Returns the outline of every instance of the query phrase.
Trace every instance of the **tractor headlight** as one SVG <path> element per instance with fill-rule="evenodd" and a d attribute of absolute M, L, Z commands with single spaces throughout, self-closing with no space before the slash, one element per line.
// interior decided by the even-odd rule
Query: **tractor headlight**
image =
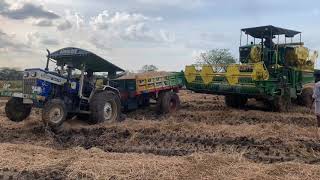
<path fill-rule="evenodd" d="M 31 75 L 31 77 L 36 77 L 37 76 L 37 72 L 32 72 Z"/>
<path fill-rule="evenodd" d="M 29 77 L 29 73 L 28 72 L 24 72 L 23 78 L 24 77 L 25 78 Z"/>
<path fill-rule="evenodd" d="M 41 94 L 42 92 L 42 88 L 38 86 L 32 86 L 32 93 Z"/>

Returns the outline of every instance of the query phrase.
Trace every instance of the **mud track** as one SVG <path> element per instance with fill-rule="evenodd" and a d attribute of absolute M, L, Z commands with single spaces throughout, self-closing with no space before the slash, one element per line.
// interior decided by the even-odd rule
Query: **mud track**
<path fill-rule="evenodd" d="M 178 133 L 165 134 L 160 132 L 156 129 L 146 129 L 139 131 L 131 131 L 127 129 L 113 129 L 99 128 L 92 130 L 68 131 L 56 136 L 56 142 L 59 142 L 63 148 L 69 148 L 79 146 L 89 149 L 93 147 L 99 148 L 107 152 L 128 153 L 149 153 L 166 156 L 180 156 L 189 155 L 193 153 L 212 153 L 218 150 L 227 152 L 233 150 L 236 152 L 243 153 L 247 158 L 257 162 L 270 163 L 290 161 L 301 161 L 307 163 L 317 163 L 320 159 L 320 141 L 306 140 L 298 139 L 292 144 L 287 143 L 278 138 L 272 138 L 264 140 L 258 140 L 248 137 L 224 137 L 212 135 L 208 135 L 204 136 L 200 135 L 195 136 Z"/>
<path fill-rule="evenodd" d="M 182 157 L 188 157 L 194 154 L 203 153 L 214 154 L 218 153 L 231 154 L 239 154 L 251 163 L 276 165 L 280 163 L 296 162 L 308 165 L 320 165 L 320 130 L 315 127 L 316 121 L 312 110 L 294 105 L 288 113 L 277 113 L 268 111 L 260 102 L 252 101 L 243 109 L 232 109 L 225 106 L 223 97 L 208 95 L 195 94 L 187 91 L 181 91 L 182 110 L 171 116 L 160 116 L 154 113 L 154 106 L 128 113 L 126 121 L 120 123 L 106 124 L 91 126 L 77 120 L 67 122 L 63 131 L 57 134 L 52 133 L 43 124 L 38 113 L 34 113 L 24 122 L 16 124 L 9 121 L 4 117 L 4 103 L 0 102 L 0 143 L 5 143 L 17 145 L 29 145 L 47 148 L 58 152 L 67 151 L 80 147 L 88 151 L 98 149 L 105 153 L 135 154 L 146 154 L 169 158 Z M 0 168 L 0 179 L 8 177 L 24 179 L 36 179 L 40 177 L 63 179 L 67 178 L 65 169 L 70 163 L 56 165 L 39 170 L 17 171 L 10 169 Z"/>
<path fill-rule="evenodd" d="M 288 142 L 278 138 L 257 139 L 252 137 L 240 136 L 234 137 L 215 134 L 193 135 L 185 132 L 173 132 L 167 131 L 163 132 L 158 128 L 154 127 L 150 128 L 135 129 L 122 127 L 105 127 L 87 128 L 66 130 L 59 134 L 50 134 L 43 126 L 39 126 L 29 129 L 7 130 L 7 133 L 0 134 L 0 141 L 3 143 L 25 143 L 49 147 L 60 150 L 73 148 L 78 146 L 88 149 L 95 147 L 101 149 L 106 152 L 127 153 L 147 153 L 164 156 L 182 156 L 189 155 L 193 153 L 212 153 L 219 151 L 228 153 L 232 151 L 241 153 L 247 158 L 255 162 L 270 163 L 293 161 L 297 161 L 311 164 L 320 163 L 320 141 L 309 139 L 295 139 Z M 0 129 L 2 132 L 6 132 L 2 129 Z"/>

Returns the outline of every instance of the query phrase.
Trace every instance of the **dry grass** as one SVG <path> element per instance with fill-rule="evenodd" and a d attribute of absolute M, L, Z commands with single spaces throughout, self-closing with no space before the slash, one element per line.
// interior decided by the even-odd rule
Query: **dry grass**
<path fill-rule="evenodd" d="M 58 151 L 42 147 L 27 145 L 1 144 L 0 149 L 0 170 L 8 169 L 12 172 L 30 172 L 34 173 L 39 172 L 48 172 L 54 169 L 62 169 L 62 173 L 69 179 L 89 178 L 98 179 L 199 179 L 320 179 L 320 172 L 318 166 L 295 163 L 296 162 L 273 164 L 269 165 L 265 164 L 258 164 L 247 161 L 242 155 L 237 153 L 231 154 L 226 154 L 219 152 L 212 154 L 194 154 L 190 156 L 182 157 L 167 157 L 139 154 L 125 154 L 107 153 L 95 148 L 88 150 L 80 148 Z M 41 174 L 46 177 L 46 173 Z"/>
<path fill-rule="evenodd" d="M 273 144 L 280 140 L 284 142 L 275 145 L 284 145 L 290 148 L 290 153 L 298 151 L 297 155 L 305 156 L 306 160 L 317 158 L 318 151 L 313 154 L 309 152 L 303 153 L 308 148 L 300 147 L 305 145 L 298 142 L 305 140 L 315 144 L 319 143 L 320 131 L 315 126 L 315 117 L 310 109 L 295 106 L 289 113 L 277 113 L 254 110 L 241 110 L 231 109 L 224 106 L 222 97 L 198 94 L 194 94 L 183 90 L 180 94 L 183 109 L 172 116 L 163 116 L 159 117 L 148 108 L 129 113 L 126 121 L 119 123 L 90 126 L 84 123 L 80 124 L 76 121 L 67 122 L 66 127 L 67 134 L 76 141 L 69 147 L 56 146 L 54 139 L 45 135 L 40 116 L 35 113 L 25 121 L 17 124 L 10 122 L 4 116 L 4 103 L 0 103 L 0 138 L 1 142 L 0 147 L 0 175 L 11 176 L 15 179 L 33 179 L 37 177 L 77 179 L 320 179 L 319 165 L 312 165 L 302 161 L 298 162 L 298 158 L 291 162 L 270 164 L 256 163 L 245 158 L 247 145 L 238 145 L 238 148 L 221 144 L 209 154 L 200 150 L 191 155 L 170 157 L 139 153 L 108 153 L 103 147 L 110 145 L 115 145 L 114 149 L 127 145 L 139 148 L 147 147 L 156 148 L 152 143 L 145 144 L 144 138 L 151 138 L 158 135 L 166 135 L 161 143 L 165 142 L 167 148 L 179 148 L 180 146 L 194 148 L 198 142 L 185 146 L 180 140 L 178 145 L 170 137 L 188 138 L 189 136 L 204 138 L 208 137 L 218 142 L 224 138 L 235 139 L 241 141 L 242 137 L 260 142 L 270 139 L 276 139 Z M 87 150 L 76 146 L 86 147 L 81 142 L 88 144 L 92 143 L 94 148 Z M 126 131 L 130 134 L 128 138 L 120 136 Z M 108 132 L 100 134 L 94 134 L 100 129 Z M 264 148 L 269 146 L 268 142 L 260 146 Z M 264 151 L 256 150 L 263 155 Z M 93 142 L 86 142 L 88 138 Z M 279 150 L 275 148 L 271 152 Z"/>

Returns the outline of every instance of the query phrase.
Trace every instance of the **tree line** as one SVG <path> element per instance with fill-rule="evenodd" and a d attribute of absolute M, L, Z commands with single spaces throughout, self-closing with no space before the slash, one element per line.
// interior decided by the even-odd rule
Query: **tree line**
<path fill-rule="evenodd" d="M 23 76 L 23 72 L 21 70 L 13 68 L 8 68 L 4 67 L 6 68 L 0 68 L 0 80 L 3 81 L 9 81 L 22 80 Z"/>
<path fill-rule="evenodd" d="M 200 54 L 196 59 L 196 64 L 200 64 L 203 65 L 205 64 L 210 65 L 229 64 L 236 63 L 236 58 L 234 58 L 229 49 L 215 49 L 201 53 Z M 0 68 L 0 81 L 9 81 L 22 80 L 23 76 L 23 72 L 19 69 L 11 68 L 3 67 L 5 68 Z M 137 72 L 144 72 L 157 71 L 158 69 L 159 68 L 154 65 L 145 65 Z M 218 66 L 215 70 L 219 73 L 223 68 Z"/>
<path fill-rule="evenodd" d="M 237 60 L 232 54 L 229 49 L 222 49 L 216 48 L 218 49 L 214 49 L 207 51 L 201 53 L 195 58 L 196 62 L 195 64 L 200 65 L 210 65 L 214 66 L 214 70 L 217 72 L 227 71 L 226 70 L 226 66 L 222 66 L 225 65 L 232 64 L 237 62 Z M 159 68 L 154 65 L 145 65 L 137 72 L 144 72 L 157 71 L 158 69 Z"/>

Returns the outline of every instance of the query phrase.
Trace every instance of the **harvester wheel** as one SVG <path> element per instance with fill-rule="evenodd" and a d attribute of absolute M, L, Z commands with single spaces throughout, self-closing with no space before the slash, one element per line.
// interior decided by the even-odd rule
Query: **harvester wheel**
<path fill-rule="evenodd" d="M 160 96 L 158 100 L 157 107 L 158 105 L 158 112 L 164 114 L 173 113 L 177 111 L 180 107 L 180 100 L 178 95 L 174 92 L 168 91 L 163 93 Z"/>
<path fill-rule="evenodd" d="M 237 102 L 237 106 L 240 108 L 244 107 L 247 103 L 248 102 L 248 98 L 243 96 L 237 96 L 236 100 Z"/>
<path fill-rule="evenodd" d="M 302 91 L 302 92 L 301 96 L 298 97 L 298 101 L 299 105 L 305 106 L 306 107 L 311 108 L 313 104 L 313 97 L 312 99 L 313 92 L 313 88 L 311 87 L 305 87 Z"/>
<path fill-rule="evenodd" d="M 271 105 L 272 111 L 279 112 L 287 112 L 289 109 L 291 105 L 291 99 L 290 97 L 282 96 L 277 96 L 275 97 L 274 98 L 272 102 L 271 100 Z"/>
<path fill-rule="evenodd" d="M 237 95 L 226 95 L 225 98 L 225 102 L 227 106 L 235 108 L 240 108 L 244 106 L 245 106 L 246 102 L 247 104 L 248 99 L 249 98 Z"/>
<path fill-rule="evenodd" d="M 49 100 L 45 105 L 42 111 L 42 119 L 44 123 L 55 131 L 59 130 L 59 129 L 66 119 L 68 114 L 67 111 L 65 103 L 60 99 L 51 99 L 53 100 Z"/>
<path fill-rule="evenodd" d="M 235 103 L 235 99 L 234 96 L 228 95 L 226 95 L 225 98 L 225 104 L 229 107 L 236 107 Z"/>
<path fill-rule="evenodd" d="M 121 113 L 121 104 L 120 97 L 116 94 L 113 92 L 109 91 L 106 91 L 95 94 L 93 97 L 90 104 L 91 117 L 89 122 L 93 124 L 95 124 L 105 122 L 112 122 L 119 121 Z"/>
<path fill-rule="evenodd" d="M 31 105 L 23 104 L 23 99 L 21 98 L 17 98 L 13 97 L 7 102 L 5 108 L 6 116 L 12 121 L 16 122 L 20 122 L 24 120 L 30 115 L 32 107 Z"/>

